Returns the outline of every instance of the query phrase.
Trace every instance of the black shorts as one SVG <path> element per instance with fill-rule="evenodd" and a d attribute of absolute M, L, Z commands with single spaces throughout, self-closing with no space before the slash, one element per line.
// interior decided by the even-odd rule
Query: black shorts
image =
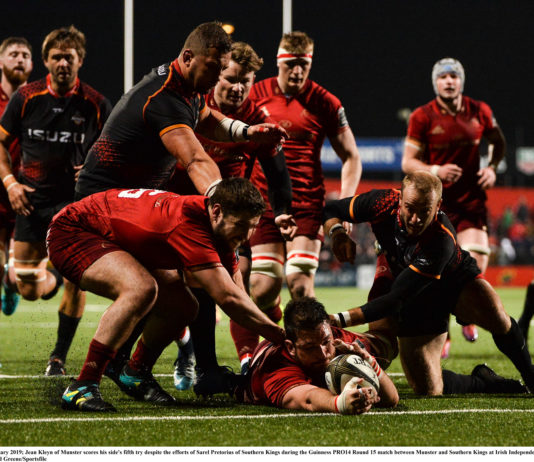
<path fill-rule="evenodd" d="M 63 208 L 71 202 L 65 202 L 54 206 L 36 206 L 29 216 L 17 215 L 16 217 L 14 239 L 15 241 L 28 242 L 36 242 L 45 241 L 48 228 L 55 214 L 59 212 Z"/>

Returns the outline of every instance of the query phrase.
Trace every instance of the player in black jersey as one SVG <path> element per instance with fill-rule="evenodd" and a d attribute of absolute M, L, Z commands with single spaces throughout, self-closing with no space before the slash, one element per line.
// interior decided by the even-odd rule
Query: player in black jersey
<path fill-rule="evenodd" d="M 63 280 L 57 272 L 47 270 L 47 251 L 45 243 L 46 232 L 53 215 L 74 199 L 74 185 L 89 148 L 98 136 L 111 110 L 111 105 L 102 95 L 77 78 L 85 56 L 85 35 L 72 26 L 54 30 L 45 38 L 42 48 L 42 56 L 49 73 L 45 78 L 21 87 L 12 97 L 0 122 L 0 173 L 12 206 L 17 215 L 15 227 L 14 265 L 18 289 L 23 297 L 28 300 L 49 299 L 56 293 Z M 45 375 L 59 375 L 65 373 L 64 362 L 78 323 L 83 313 L 86 295 L 70 281 L 65 281 L 65 290 L 59 308 L 59 324 L 57 342 L 46 369 Z M 8 153 L 6 149 L 13 138 L 19 138 L 22 152 L 21 169 L 16 179 L 13 175 Z"/>
<path fill-rule="evenodd" d="M 444 213 L 440 211 L 442 185 L 438 178 L 426 171 L 417 171 L 404 177 L 401 190 L 375 190 L 354 197 L 328 203 L 325 208 L 325 231 L 332 239 L 332 249 L 341 262 L 353 262 L 355 258 L 355 244 L 343 230 L 342 221 L 369 222 L 385 256 L 381 277 L 375 279 L 375 284 L 381 288 L 370 291 L 376 296 L 363 306 L 333 316 L 333 321 L 343 326 L 386 321 L 382 318 L 392 316 L 399 338 L 401 360 L 408 381 L 417 394 L 438 395 L 444 393 L 471 393 L 480 391 L 481 377 L 494 377 L 495 385 L 494 392 L 526 392 L 525 388 L 517 381 L 500 378 L 484 365 L 477 366 L 469 377 L 440 369 L 440 353 L 446 338 L 449 313 L 453 314 L 463 323 L 476 324 L 491 332 L 496 345 L 515 365 L 530 391 L 534 391 L 534 367 L 517 323 L 506 313 L 496 292 L 481 275 L 474 259 L 458 245 L 454 228 Z"/>

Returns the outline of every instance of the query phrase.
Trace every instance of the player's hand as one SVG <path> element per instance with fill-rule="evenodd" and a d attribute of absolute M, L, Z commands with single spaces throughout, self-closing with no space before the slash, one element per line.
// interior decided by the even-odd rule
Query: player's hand
<path fill-rule="evenodd" d="M 31 193 L 35 191 L 35 189 L 29 186 L 17 183 L 10 187 L 8 194 L 9 200 L 11 204 L 13 211 L 18 214 L 25 216 L 29 216 L 34 209 L 33 205 L 32 205 L 27 193 Z"/>
<path fill-rule="evenodd" d="M 338 232 L 333 233 L 331 240 L 332 250 L 337 259 L 341 262 L 345 262 L 354 263 L 356 254 L 356 245 L 354 241 L 350 238 L 346 232 Z"/>
<path fill-rule="evenodd" d="M 336 407 L 339 413 L 344 414 L 361 414 L 370 410 L 372 406 L 380 401 L 380 399 L 373 387 L 358 388 L 358 385 L 364 380 L 359 377 L 353 377 L 346 385 L 341 394 L 336 397 Z"/>
<path fill-rule="evenodd" d="M 260 144 L 265 144 L 275 146 L 281 145 L 289 136 L 285 129 L 280 126 L 281 125 L 270 123 L 263 123 L 248 127 L 247 134 L 250 140 Z"/>
<path fill-rule="evenodd" d="M 75 175 L 74 173 L 74 177 L 76 183 L 77 182 L 79 178 L 81 170 L 83 166 L 83 164 L 81 164 L 73 167 Z"/>
<path fill-rule="evenodd" d="M 484 190 L 488 189 L 494 186 L 496 182 L 496 173 L 493 168 L 488 166 L 479 170 L 477 174 L 479 177 L 477 184 Z"/>
<path fill-rule="evenodd" d="M 350 344 L 345 342 L 340 339 L 336 339 L 332 342 L 336 350 L 336 353 L 341 354 L 355 354 L 359 356 L 363 359 L 367 361 L 371 361 L 371 355 L 363 348 L 356 341 Z"/>
<path fill-rule="evenodd" d="M 292 215 L 288 214 L 281 214 L 276 217 L 274 221 L 280 232 L 285 241 L 291 241 L 294 237 L 296 233 L 298 228 L 296 223 Z"/>
<path fill-rule="evenodd" d="M 437 174 L 438 176 L 443 182 L 448 182 L 453 183 L 457 182 L 460 178 L 462 176 L 463 172 L 462 168 L 455 164 L 447 164 L 439 166 Z"/>

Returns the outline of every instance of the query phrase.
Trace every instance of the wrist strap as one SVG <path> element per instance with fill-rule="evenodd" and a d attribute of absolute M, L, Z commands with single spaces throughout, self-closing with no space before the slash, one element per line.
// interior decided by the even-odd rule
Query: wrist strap
<path fill-rule="evenodd" d="M 430 168 L 430 173 L 437 177 L 438 177 L 438 173 L 440 166 L 438 165 L 432 165 Z"/>
<path fill-rule="evenodd" d="M 342 224 L 338 223 L 336 223 L 330 228 L 329 233 L 329 237 L 331 238 L 334 232 L 339 229 L 344 229 Z"/>

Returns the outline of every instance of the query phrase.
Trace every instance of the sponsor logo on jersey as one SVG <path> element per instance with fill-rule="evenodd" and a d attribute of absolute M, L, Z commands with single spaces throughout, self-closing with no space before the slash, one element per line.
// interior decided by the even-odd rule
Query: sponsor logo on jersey
<path fill-rule="evenodd" d="M 165 65 L 160 65 L 157 69 L 157 74 L 160 76 L 166 75 L 168 72 L 168 67 Z"/>
<path fill-rule="evenodd" d="M 292 126 L 292 122 L 288 120 L 280 120 L 279 123 L 280 126 L 287 130 L 289 128 Z"/>
<path fill-rule="evenodd" d="M 55 113 L 63 113 L 64 111 L 64 109 L 60 107 L 54 107 L 53 109 L 52 107 L 52 112 Z"/>
<path fill-rule="evenodd" d="M 82 115 L 76 114 L 70 119 L 77 125 L 80 125 L 85 122 L 86 119 Z"/>
<path fill-rule="evenodd" d="M 271 115 L 266 106 L 263 106 L 262 105 L 261 110 L 267 117 L 271 117 L 269 116 Z"/>
<path fill-rule="evenodd" d="M 437 135 L 444 134 L 445 132 L 445 130 L 439 124 L 432 129 L 430 133 L 433 135 Z"/>
<path fill-rule="evenodd" d="M 28 128 L 28 137 L 33 140 L 42 141 L 64 143 L 69 143 L 82 144 L 85 140 L 85 133 L 80 133 L 65 131 L 54 131 L 39 129 L 34 129 Z"/>

